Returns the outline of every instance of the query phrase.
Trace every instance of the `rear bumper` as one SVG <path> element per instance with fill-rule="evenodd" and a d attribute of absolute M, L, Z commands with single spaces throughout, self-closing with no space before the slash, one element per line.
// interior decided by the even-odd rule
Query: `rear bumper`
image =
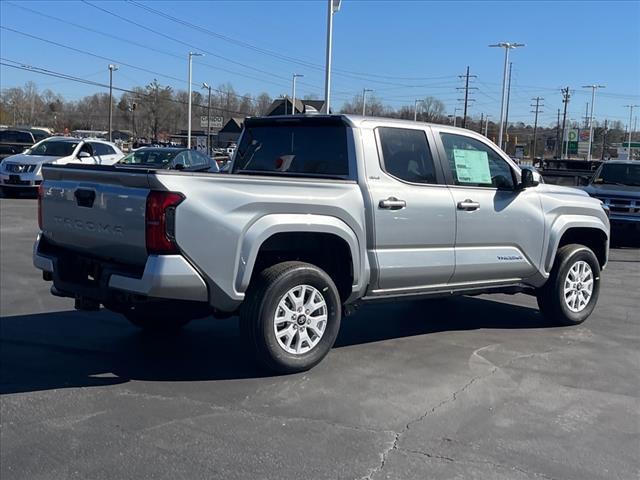
<path fill-rule="evenodd" d="M 96 259 L 83 259 L 74 254 L 71 259 L 69 252 L 46 243 L 39 234 L 33 248 L 33 263 L 35 267 L 50 274 L 57 292 L 72 298 L 88 298 L 102 303 L 109 302 L 122 295 L 202 302 L 208 302 L 209 298 L 206 283 L 196 270 L 180 255 L 149 255 L 143 270 L 130 268 Z"/>

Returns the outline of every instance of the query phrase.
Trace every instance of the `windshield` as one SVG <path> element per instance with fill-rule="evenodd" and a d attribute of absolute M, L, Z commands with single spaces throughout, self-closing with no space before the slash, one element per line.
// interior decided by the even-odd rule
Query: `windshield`
<path fill-rule="evenodd" d="M 634 186 L 640 186 L 640 164 L 607 164 L 605 163 L 595 177 L 593 181 L 594 184 L 614 184 Z"/>
<path fill-rule="evenodd" d="M 134 166 L 154 167 L 159 168 L 165 167 L 169 165 L 175 157 L 182 150 L 165 150 L 143 149 L 131 153 L 124 157 L 119 163 Z"/>
<path fill-rule="evenodd" d="M 233 172 L 279 175 L 308 176 L 335 178 L 342 178 L 349 175 L 346 133 L 345 125 L 329 124 L 321 125 L 281 124 L 247 126 L 235 154 Z"/>
<path fill-rule="evenodd" d="M 46 140 L 37 144 L 26 152 L 27 155 L 36 155 L 47 156 L 64 157 L 72 155 L 79 142 L 75 141 Z"/>

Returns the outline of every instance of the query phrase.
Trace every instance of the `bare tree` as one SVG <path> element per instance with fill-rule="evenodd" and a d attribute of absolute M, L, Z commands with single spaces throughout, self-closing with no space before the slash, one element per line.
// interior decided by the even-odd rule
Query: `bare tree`
<path fill-rule="evenodd" d="M 431 96 L 429 96 L 423 99 L 418 110 L 418 118 L 422 121 L 434 123 L 442 122 L 445 117 L 445 106 L 443 102 Z"/>
<path fill-rule="evenodd" d="M 272 99 L 265 91 L 256 97 L 255 104 L 254 108 L 257 115 L 265 115 L 269 108 L 272 103 Z"/>

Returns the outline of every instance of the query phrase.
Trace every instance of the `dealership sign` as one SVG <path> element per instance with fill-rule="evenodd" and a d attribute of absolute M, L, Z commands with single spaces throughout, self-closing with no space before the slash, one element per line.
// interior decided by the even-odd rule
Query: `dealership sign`
<path fill-rule="evenodd" d="M 211 129 L 220 129 L 223 127 L 224 123 L 224 118 L 221 116 L 211 116 L 210 121 L 211 121 L 210 126 Z M 205 115 L 200 117 L 200 127 L 203 128 L 207 128 L 208 116 Z"/>

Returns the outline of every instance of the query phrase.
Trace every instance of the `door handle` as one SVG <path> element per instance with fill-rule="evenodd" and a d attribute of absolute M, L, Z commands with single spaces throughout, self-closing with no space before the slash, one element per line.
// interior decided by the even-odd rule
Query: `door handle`
<path fill-rule="evenodd" d="M 406 207 L 406 201 L 398 199 L 394 197 L 390 197 L 379 201 L 379 208 L 383 209 L 396 210 Z"/>
<path fill-rule="evenodd" d="M 457 208 L 460 210 L 472 211 L 476 210 L 480 208 L 480 203 L 474 201 L 469 199 L 465 200 L 457 203 Z"/>

